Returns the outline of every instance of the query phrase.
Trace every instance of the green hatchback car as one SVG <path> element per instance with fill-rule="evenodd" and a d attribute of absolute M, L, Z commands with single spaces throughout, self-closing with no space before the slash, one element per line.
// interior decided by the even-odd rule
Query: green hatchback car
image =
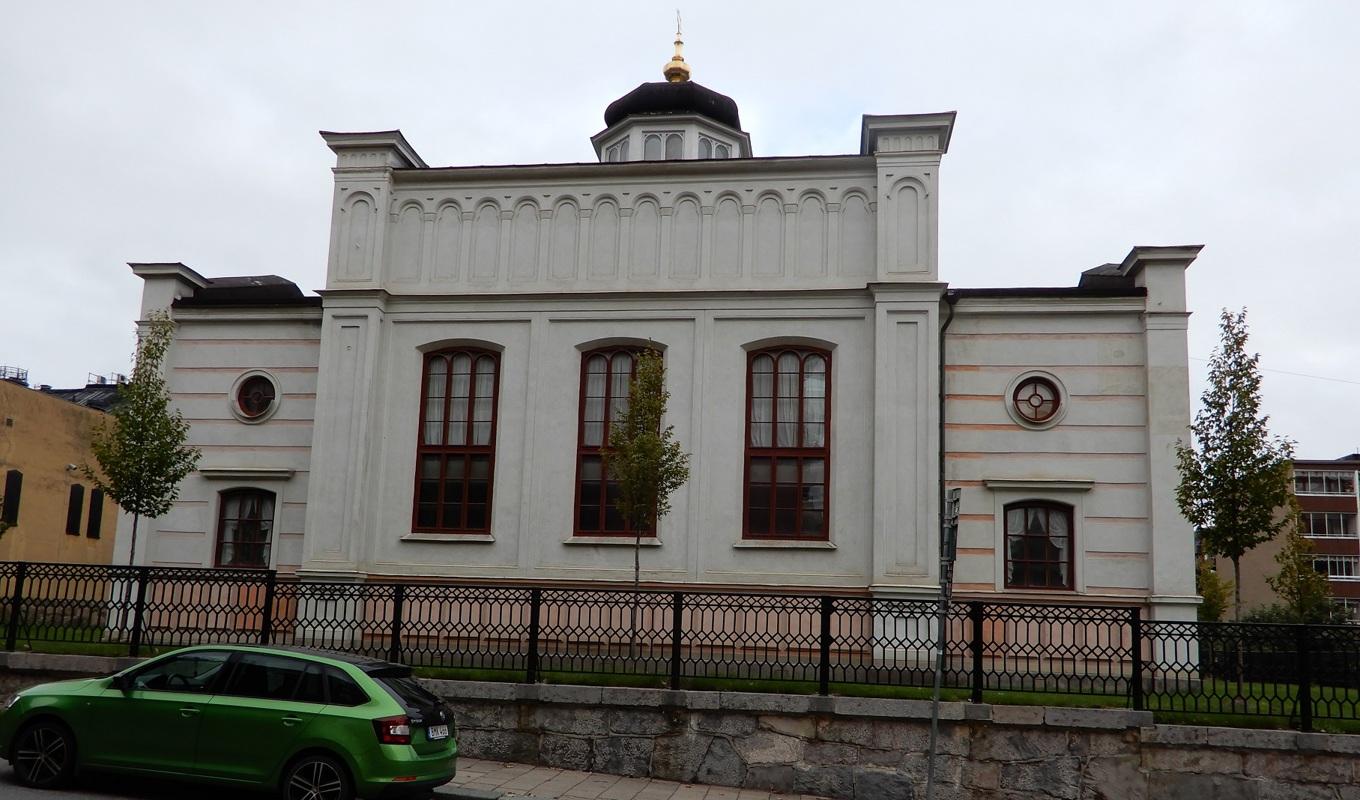
<path fill-rule="evenodd" d="M 114 770 L 211 781 L 273 790 L 286 800 L 343 800 L 423 794 L 455 777 L 457 748 L 452 714 L 441 701 L 412 678 L 410 667 L 316 650 L 241 646 L 197 646 L 174 651 L 106 678 L 71 680 L 37 686 L 18 693 L 0 716 L 0 754 L 11 763 L 21 784 L 48 789 L 67 783 L 78 770 Z"/>

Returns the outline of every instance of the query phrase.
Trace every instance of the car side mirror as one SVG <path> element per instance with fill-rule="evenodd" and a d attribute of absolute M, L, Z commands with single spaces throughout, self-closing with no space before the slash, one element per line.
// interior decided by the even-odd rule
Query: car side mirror
<path fill-rule="evenodd" d="M 121 674 L 113 677 L 110 684 L 110 688 L 125 692 L 129 691 L 133 686 L 133 681 L 131 676 L 127 674 Z"/>

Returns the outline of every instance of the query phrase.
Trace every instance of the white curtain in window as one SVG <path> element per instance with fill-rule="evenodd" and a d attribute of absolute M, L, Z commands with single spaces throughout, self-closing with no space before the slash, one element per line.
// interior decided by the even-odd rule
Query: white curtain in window
<path fill-rule="evenodd" d="M 772 439 L 773 400 L 774 392 L 774 361 L 769 355 L 759 355 L 752 362 L 752 393 L 750 417 L 750 445 L 756 447 L 769 447 Z"/>
<path fill-rule="evenodd" d="M 604 406 L 606 385 L 607 359 L 601 355 L 594 355 L 587 360 L 583 434 L 584 444 L 591 446 L 599 446 L 603 444 L 603 434 L 605 414 Z"/>
<path fill-rule="evenodd" d="M 492 427 L 495 373 L 495 364 L 493 359 L 487 356 L 477 358 L 475 394 L 473 413 L 473 445 L 489 445 Z"/>
<path fill-rule="evenodd" d="M 452 359 L 452 385 L 450 393 L 450 404 L 448 418 L 448 432 L 446 443 L 450 445 L 466 445 L 466 427 L 470 389 L 471 358 L 467 355 L 460 353 Z"/>
<path fill-rule="evenodd" d="M 804 424 L 803 443 L 806 447 L 822 447 L 825 439 L 825 389 L 826 385 L 825 362 L 821 356 L 811 355 L 804 362 L 803 393 L 803 420 Z"/>
<path fill-rule="evenodd" d="M 777 439 L 777 447 L 797 447 L 800 387 L 800 361 L 797 355 L 791 352 L 780 354 L 778 361 Z"/>
<path fill-rule="evenodd" d="M 423 439 L 425 444 L 440 444 L 443 425 L 448 359 L 444 357 L 434 357 L 429 359 L 427 370 L 427 381 L 426 400 L 424 412 Z"/>

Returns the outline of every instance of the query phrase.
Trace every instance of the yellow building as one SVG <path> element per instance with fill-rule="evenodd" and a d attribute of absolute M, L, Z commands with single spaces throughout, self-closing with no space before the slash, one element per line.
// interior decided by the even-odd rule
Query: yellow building
<path fill-rule="evenodd" d="M 10 380 L 0 380 L 0 496 L 4 496 L 0 517 L 12 525 L 0 538 L 0 560 L 110 564 L 119 511 L 113 501 L 94 488 L 81 472 L 80 465 L 95 461 L 90 446 L 93 430 L 105 413 Z"/>

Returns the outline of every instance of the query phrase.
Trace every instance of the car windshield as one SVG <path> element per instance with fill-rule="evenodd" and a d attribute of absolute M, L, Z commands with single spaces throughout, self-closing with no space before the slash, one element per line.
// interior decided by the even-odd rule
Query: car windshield
<path fill-rule="evenodd" d="M 439 698 L 427 690 L 412 678 L 406 677 L 376 676 L 375 680 L 392 694 L 404 706 L 411 710 L 424 712 L 438 708 L 441 703 Z"/>

